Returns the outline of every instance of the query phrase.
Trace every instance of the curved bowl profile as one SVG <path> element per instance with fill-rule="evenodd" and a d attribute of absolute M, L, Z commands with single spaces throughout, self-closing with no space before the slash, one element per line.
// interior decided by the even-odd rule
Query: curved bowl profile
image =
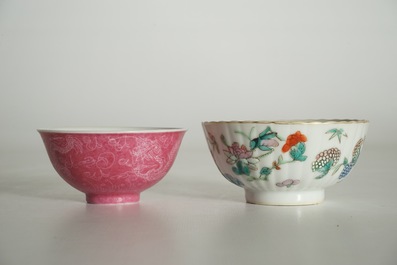
<path fill-rule="evenodd" d="M 69 129 L 38 129 L 53 167 L 64 180 L 75 188 L 85 193 L 88 203 L 123 203 L 139 201 L 140 193 L 160 181 L 168 172 L 175 160 L 183 137 L 186 130 L 174 128 L 83 128 Z"/>
<path fill-rule="evenodd" d="M 366 137 L 369 122 L 365 120 L 292 120 L 290 121 L 233 121 L 203 122 L 202 124 L 208 145 L 213 158 L 222 175 L 231 182 L 245 189 L 246 201 L 250 203 L 273 205 L 295 205 L 316 204 L 324 201 L 324 189 L 346 178 L 356 164 Z"/>

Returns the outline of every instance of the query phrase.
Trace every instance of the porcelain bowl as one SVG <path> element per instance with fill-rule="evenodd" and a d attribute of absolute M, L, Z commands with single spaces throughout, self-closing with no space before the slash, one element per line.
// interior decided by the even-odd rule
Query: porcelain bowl
<path fill-rule="evenodd" d="M 177 128 L 67 128 L 63 129 L 38 129 L 42 138 L 50 160 L 57 173 L 68 183 L 73 187 L 86 194 L 87 203 L 109 204 L 139 202 L 140 193 L 157 183 L 167 174 L 174 162 L 186 130 Z"/>
<path fill-rule="evenodd" d="M 203 122 L 202 124 L 210 152 L 219 170 L 226 179 L 238 186 L 244 188 L 247 203 L 271 205 L 299 205 L 318 204 L 324 200 L 324 189 L 345 179 L 355 166 L 360 155 L 365 140 L 369 122 L 365 120 L 347 120 L 303 120 L 281 121 L 227 121 Z"/>

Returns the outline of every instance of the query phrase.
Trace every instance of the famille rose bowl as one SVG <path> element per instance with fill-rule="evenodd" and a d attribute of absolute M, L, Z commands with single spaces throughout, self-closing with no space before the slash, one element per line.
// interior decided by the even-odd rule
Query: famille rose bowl
<path fill-rule="evenodd" d="M 324 189 L 344 179 L 356 164 L 366 137 L 369 122 L 365 120 L 294 120 L 290 121 L 230 121 L 206 122 L 202 123 L 207 142 L 213 158 L 219 170 L 225 178 L 236 185 L 245 189 L 245 196 L 248 203 L 272 205 L 297 205 L 318 204 L 324 200 Z"/>
<path fill-rule="evenodd" d="M 170 169 L 176 158 L 183 137 L 186 130 L 175 128 L 79 128 L 75 129 L 38 129 L 43 141 L 52 165 L 60 176 L 73 187 L 86 194 L 87 203 L 104 204 L 111 204 L 135 202 L 139 201 L 140 193 L 160 181 Z"/>

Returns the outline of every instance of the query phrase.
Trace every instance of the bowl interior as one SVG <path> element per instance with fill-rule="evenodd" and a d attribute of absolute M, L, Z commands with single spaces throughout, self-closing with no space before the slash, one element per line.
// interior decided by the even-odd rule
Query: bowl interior
<path fill-rule="evenodd" d="M 301 125 L 314 124 L 343 124 L 364 123 L 369 123 L 369 121 L 364 119 L 304 119 L 298 120 L 273 120 L 275 121 L 269 120 L 241 120 L 219 121 L 207 121 L 203 122 L 203 124 L 214 123 L 224 123 L 226 124 L 231 123 L 229 124 L 238 123 L 243 123 L 264 124 L 282 124 L 286 125 L 291 124 L 296 125 L 303 124 Z"/>
<path fill-rule="evenodd" d="M 36 130 L 40 133 L 58 133 L 81 134 L 106 134 L 128 133 L 151 133 L 174 132 L 181 132 L 186 131 L 186 129 L 180 128 L 155 127 L 65 127 L 63 128 L 41 128 Z"/>

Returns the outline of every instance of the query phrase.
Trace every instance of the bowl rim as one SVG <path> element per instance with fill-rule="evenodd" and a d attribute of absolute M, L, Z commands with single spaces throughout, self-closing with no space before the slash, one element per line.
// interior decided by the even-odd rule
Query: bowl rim
<path fill-rule="evenodd" d="M 79 134 L 126 134 L 126 133 L 130 134 L 151 133 L 181 132 L 185 132 L 188 130 L 184 128 L 168 127 L 60 127 L 58 128 L 40 128 L 36 130 L 40 133 L 56 133 Z"/>
<path fill-rule="evenodd" d="M 264 120 L 241 120 L 219 121 L 205 121 L 201 123 L 203 124 L 242 124 L 246 123 L 263 124 L 268 124 L 291 125 L 310 125 L 333 124 L 368 124 L 370 120 L 362 119 L 297 119 L 295 120 L 273 120 L 275 121 L 268 120 L 270 121 Z"/>

